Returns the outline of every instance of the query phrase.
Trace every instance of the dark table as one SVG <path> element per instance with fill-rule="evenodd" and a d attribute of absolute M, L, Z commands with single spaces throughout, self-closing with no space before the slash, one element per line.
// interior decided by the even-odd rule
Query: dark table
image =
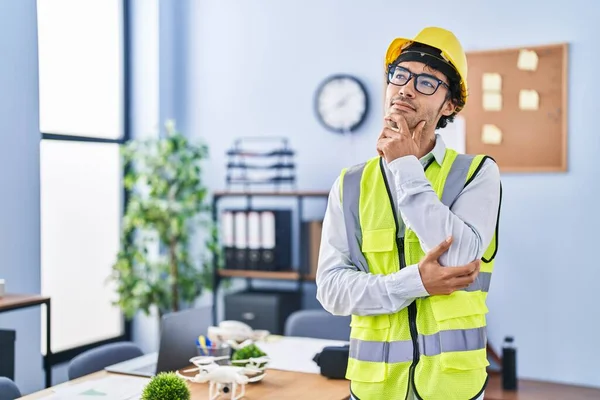
<path fill-rule="evenodd" d="M 51 345 L 51 303 L 50 298 L 39 295 L 17 294 L 5 294 L 0 299 L 0 313 L 32 307 L 34 306 L 45 305 L 46 315 L 46 353 L 43 357 L 43 364 L 45 372 L 45 387 L 47 388 L 51 386 L 52 382 L 52 367 L 51 360 L 52 356 Z"/>

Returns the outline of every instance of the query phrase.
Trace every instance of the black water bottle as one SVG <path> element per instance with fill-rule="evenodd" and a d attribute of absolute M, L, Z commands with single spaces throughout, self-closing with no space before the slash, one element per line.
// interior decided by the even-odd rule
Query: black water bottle
<path fill-rule="evenodd" d="M 516 349 L 513 337 L 509 336 L 505 338 L 502 350 L 503 357 L 502 362 L 502 382 L 504 390 L 516 390 L 517 388 L 516 354 Z"/>

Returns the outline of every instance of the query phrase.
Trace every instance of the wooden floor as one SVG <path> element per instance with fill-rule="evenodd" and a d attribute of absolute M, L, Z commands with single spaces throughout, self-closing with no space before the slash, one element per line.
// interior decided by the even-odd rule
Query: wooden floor
<path fill-rule="evenodd" d="M 600 389 L 580 387 L 567 385 L 544 382 L 524 380 L 519 380 L 518 391 L 503 391 L 501 387 L 501 376 L 498 374 L 491 374 L 490 381 L 485 392 L 485 400 L 593 400 L 600 400 Z"/>

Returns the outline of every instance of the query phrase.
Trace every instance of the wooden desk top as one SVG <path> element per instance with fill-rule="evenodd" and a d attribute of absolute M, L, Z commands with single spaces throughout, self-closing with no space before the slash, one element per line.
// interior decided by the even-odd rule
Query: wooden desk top
<path fill-rule="evenodd" d="M 576 386 L 547 382 L 528 380 L 519 380 L 517 391 L 503 391 L 501 383 L 501 374 L 492 374 L 485 393 L 485 400 L 593 400 L 600 399 L 600 389 Z"/>
<path fill-rule="evenodd" d="M 300 399 L 345 400 L 349 399 L 349 382 L 345 380 L 331 380 L 317 374 L 294 372 L 278 370 L 268 370 L 266 375 L 261 382 L 247 384 L 243 400 L 280 400 L 284 398 L 288 400 Z M 192 400 L 208 400 L 209 388 L 209 383 L 194 383 L 188 382 Z M 100 378 L 105 377 L 112 373 L 101 371 L 55 386 L 62 387 Z M 36 400 L 53 394 L 52 387 L 21 398 L 21 400 Z M 221 400 L 229 397 L 221 396 Z"/>
<path fill-rule="evenodd" d="M 313 374 L 275 370 L 268 370 L 267 374 L 262 382 L 247 385 L 244 400 L 265 399 L 302 399 L 345 400 L 349 399 L 349 382 L 344 380 L 330 380 L 317 374 Z M 485 395 L 485 400 L 596 400 L 600 398 L 600 389 L 582 387 L 546 382 L 526 380 L 520 380 L 518 391 L 512 392 L 506 392 L 501 389 L 501 377 L 497 374 L 492 374 Z M 206 400 L 208 396 L 208 384 L 188 383 L 192 394 L 192 400 Z M 56 386 L 62 387 L 108 376 L 110 373 L 102 371 Z M 37 400 L 52 394 L 52 387 L 21 398 L 21 400 Z"/>
<path fill-rule="evenodd" d="M 36 305 L 42 304 L 51 298 L 39 295 L 19 294 L 4 294 L 0 299 L 0 311 L 7 311 L 26 307 Z"/>

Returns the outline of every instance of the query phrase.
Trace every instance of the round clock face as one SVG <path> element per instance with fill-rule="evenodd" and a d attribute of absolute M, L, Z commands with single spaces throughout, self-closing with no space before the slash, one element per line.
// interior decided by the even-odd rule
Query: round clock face
<path fill-rule="evenodd" d="M 368 109 L 368 100 L 367 93 L 364 86 L 357 78 L 347 75 L 335 75 L 325 80 L 317 90 L 315 101 L 315 106 L 317 115 L 321 123 L 327 128 L 333 131 L 343 133 L 350 133 L 357 129 L 365 119 Z"/>

